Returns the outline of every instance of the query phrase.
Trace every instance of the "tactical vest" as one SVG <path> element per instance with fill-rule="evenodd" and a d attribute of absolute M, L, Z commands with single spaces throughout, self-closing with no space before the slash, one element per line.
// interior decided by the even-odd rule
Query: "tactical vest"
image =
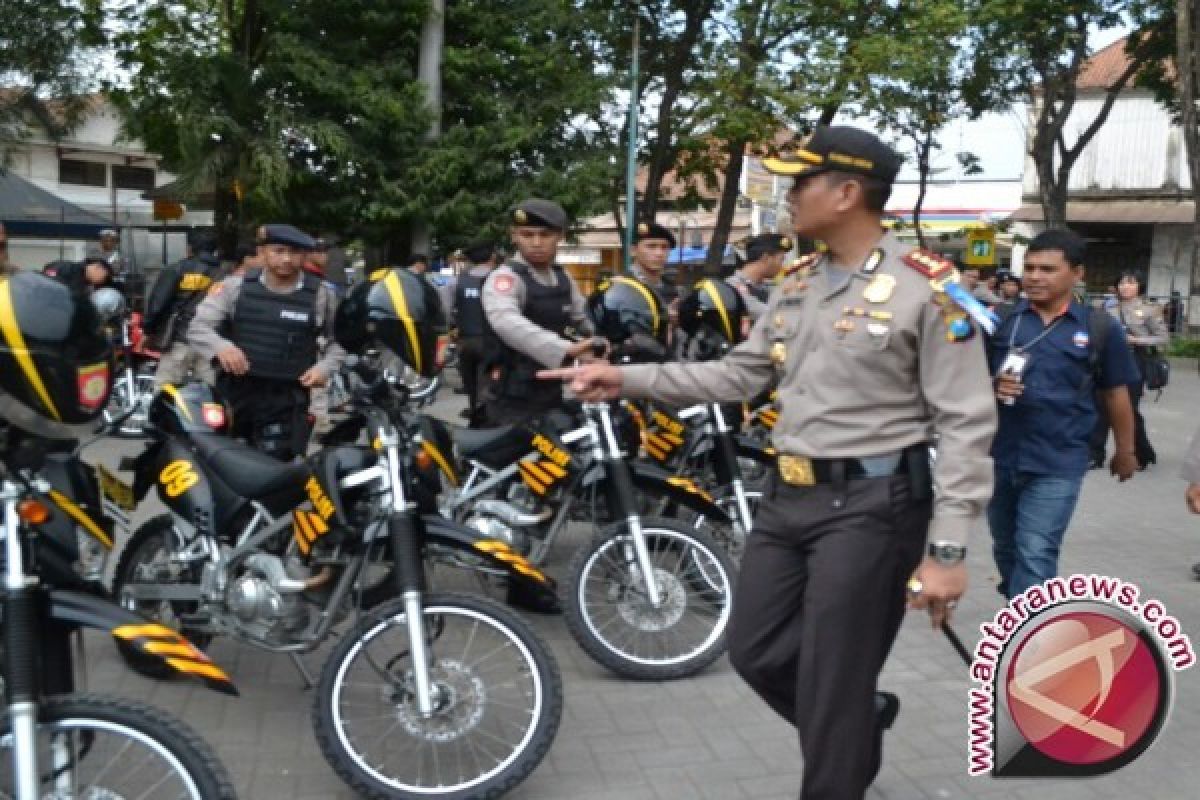
<path fill-rule="evenodd" d="M 498 389 L 499 399 L 512 403 L 528 403 L 532 413 L 555 407 L 561 403 L 562 387 L 558 382 L 537 380 L 536 373 L 544 367 L 540 363 L 505 344 L 494 332 L 485 317 L 485 336 L 499 347 L 497 360 L 501 373 Z M 570 312 L 572 301 L 571 281 L 561 266 L 554 265 L 555 286 L 547 286 L 532 278 L 528 265 L 518 262 L 511 262 L 507 265 L 523 283 L 525 290 L 525 300 L 522 311 L 527 319 L 542 328 L 562 336 L 566 334 L 571 322 Z"/>
<path fill-rule="evenodd" d="M 460 276 L 456 290 L 455 304 L 459 334 L 464 337 L 476 337 L 483 336 L 485 332 L 485 321 L 481 298 L 482 288 L 487 278 L 487 274 L 477 275 L 468 272 Z"/>
<path fill-rule="evenodd" d="M 219 263 L 215 258 L 202 256 L 180 262 L 180 275 L 175 288 L 167 325 L 168 338 L 167 345 L 186 340 L 186 332 L 198 306 L 202 302 L 213 282 L 219 268 Z"/>
<path fill-rule="evenodd" d="M 316 362 L 318 332 L 316 309 L 320 279 L 303 272 L 303 283 L 300 289 L 287 294 L 271 291 L 260 282 L 261 268 L 246 272 L 231 320 L 231 339 L 245 354 L 250 365 L 249 377 L 294 381 Z"/>

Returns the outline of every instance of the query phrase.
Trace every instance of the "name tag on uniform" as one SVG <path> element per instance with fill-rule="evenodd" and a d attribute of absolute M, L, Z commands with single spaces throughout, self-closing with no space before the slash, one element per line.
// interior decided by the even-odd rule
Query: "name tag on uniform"
<path fill-rule="evenodd" d="M 281 318 L 300 322 L 307 322 L 309 319 L 309 313 L 294 311 L 285 309 L 280 312 Z"/>
<path fill-rule="evenodd" d="M 464 297 L 469 298 L 480 298 L 480 290 L 476 288 L 464 288 Z"/>
<path fill-rule="evenodd" d="M 779 306 L 783 308 L 804 306 L 805 297 L 801 295 L 793 295 L 791 296 L 786 296 L 780 301 Z"/>

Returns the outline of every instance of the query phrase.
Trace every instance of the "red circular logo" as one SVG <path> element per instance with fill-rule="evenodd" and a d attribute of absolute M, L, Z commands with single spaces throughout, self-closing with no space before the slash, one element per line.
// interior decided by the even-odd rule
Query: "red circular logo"
<path fill-rule="evenodd" d="M 1009 666 L 1005 687 L 1013 721 L 1027 742 L 1050 759 L 1067 764 L 1091 765 L 1116 759 L 1143 745 L 1148 732 L 1152 737 L 1167 690 L 1151 643 L 1121 620 L 1101 613 L 1081 611 L 1065 613 L 1047 621 L 1022 641 Z"/>

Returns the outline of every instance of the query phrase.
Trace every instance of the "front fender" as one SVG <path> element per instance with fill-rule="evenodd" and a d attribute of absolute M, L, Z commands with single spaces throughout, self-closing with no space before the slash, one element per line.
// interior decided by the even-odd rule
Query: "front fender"
<path fill-rule="evenodd" d="M 683 506 L 709 519 L 725 523 L 732 523 L 732 517 L 714 503 L 710 494 L 689 478 L 673 475 L 655 465 L 634 461 L 629 464 L 634 486 L 640 490 L 667 497 L 674 504 Z"/>
<path fill-rule="evenodd" d="M 226 694 L 237 695 L 238 691 L 227 674 L 206 655 L 179 633 L 161 624 L 153 623 L 105 598 L 76 591 L 53 590 L 49 593 L 51 618 L 69 625 L 108 631 L 117 641 L 130 647 L 146 658 L 159 660 L 175 671 L 202 680 L 209 688 Z"/>
<path fill-rule="evenodd" d="M 425 542 L 468 552 L 483 560 L 491 566 L 508 573 L 510 579 L 537 593 L 548 592 L 552 595 L 556 594 L 555 581 L 510 547 L 507 543 L 495 538 L 487 537 L 475 530 L 437 515 L 430 514 L 422 517 Z"/>

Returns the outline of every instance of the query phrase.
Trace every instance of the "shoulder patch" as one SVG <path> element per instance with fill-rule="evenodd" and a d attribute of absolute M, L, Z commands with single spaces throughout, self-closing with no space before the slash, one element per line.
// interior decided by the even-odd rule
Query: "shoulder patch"
<path fill-rule="evenodd" d="M 492 284 L 494 290 L 499 293 L 503 294 L 507 294 L 511 292 L 515 284 L 514 276 L 508 274 L 501 274 L 496 276 Z"/>
<path fill-rule="evenodd" d="M 816 252 L 805 255 L 796 260 L 782 271 L 783 276 L 787 276 L 809 270 L 818 262 L 821 257 L 821 253 Z"/>
<path fill-rule="evenodd" d="M 954 263 L 929 252 L 917 249 L 902 258 L 903 263 L 928 278 L 934 279 L 939 278 L 951 272 L 955 269 Z"/>
<path fill-rule="evenodd" d="M 215 297 L 219 296 L 224 291 L 224 282 L 220 281 L 211 285 L 207 292 L 207 295 Z"/>

